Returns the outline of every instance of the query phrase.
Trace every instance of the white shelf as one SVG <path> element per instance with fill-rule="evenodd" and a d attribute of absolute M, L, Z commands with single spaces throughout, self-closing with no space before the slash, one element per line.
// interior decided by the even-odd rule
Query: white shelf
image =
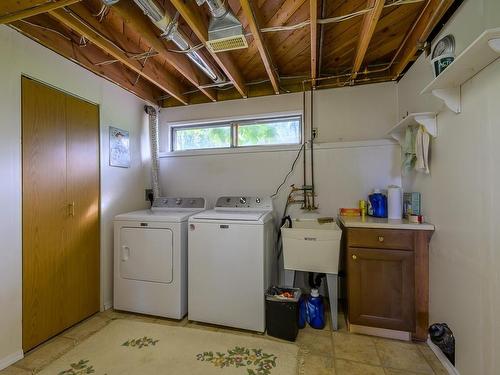
<path fill-rule="evenodd" d="M 493 29 L 489 29 L 484 32 L 461 53 L 444 71 L 424 88 L 421 93 L 430 93 L 444 101 L 447 107 L 455 113 L 461 113 L 461 85 L 479 72 L 491 63 L 500 57 L 500 52 L 495 51 L 489 44 L 489 40 L 500 39 L 500 28 Z"/>
<path fill-rule="evenodd" d="M 398 141 L 401 146 L 404 144 L 406 128 L 409 126 L 416 126 L 423 125 L 427 131 L 431 136 L 436 137 L 438 133 L 437 128 L 437 113 L 433 112 L 424 112 L 422 113 L 414 113 L 410 114 L 401 121 L 390 130 L 388 134 Z"/>

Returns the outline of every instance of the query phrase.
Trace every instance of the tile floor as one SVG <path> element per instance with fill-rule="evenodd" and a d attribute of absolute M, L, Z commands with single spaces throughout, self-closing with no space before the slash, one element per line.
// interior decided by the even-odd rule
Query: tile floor
<path fill-rule="evenodd" d="M 340 326 L 338 331 L 332 332 L 328 323 L 324 330 L 315 330 L 308 327 L 300 331 L 296 343 L 299 347 L 299 375 L 415 375 L 421 374 L 434 375 L 443 375 L 448 374 L 433 353 L 425 344 L 403 342 L 347 333 L 344 316 L 340 316 Z M 191 322 L 186 319 L 178 321 L 108 310 L 97 314 L 63 333 L 28 353 L 24 358 L 8 368 L 0 371 L 0 375 L 25 375 L 35 373 L 68 351 L 84 339 L 101 329 L 113 319 L 119 319 L 123 318 L 176 326 L 193 327 L 217 331 L 223 331 L 245 335 L 255 335 L 274 340 L 278 340 L 268 336 L 238 330 Z"/>

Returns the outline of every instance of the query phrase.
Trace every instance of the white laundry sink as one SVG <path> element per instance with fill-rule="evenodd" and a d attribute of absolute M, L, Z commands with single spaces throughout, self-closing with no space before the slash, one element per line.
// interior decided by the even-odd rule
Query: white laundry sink
<path fill-rule="evenodd" d="M 335 222 L 319 223 L 317 219 L 305 219 L 297 218 L 292 220 L 292 228 L 284 226 L 281 229 L 283 241 L 283 246 L 284 268 L 288 270 L 307 271 L 312 272 L 332 274 L 338 274 L 338 269 L 341 237 L 342 231 Z"/>

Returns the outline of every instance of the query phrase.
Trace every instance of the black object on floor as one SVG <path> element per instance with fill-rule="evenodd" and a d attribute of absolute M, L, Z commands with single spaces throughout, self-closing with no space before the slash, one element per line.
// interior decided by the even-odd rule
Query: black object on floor
<path fill-rule="evenodd" d="M 438 346 L 445 355 L 450 361 L 455 366 L 455 339 L 453 333 L 449 327 L 446 323 L 437 323 L 433 324 L 429 327 L 429 333 L 431 341 L 437 346 Z"/>
<path fill-rule="evenodd" d="M 298 327 L 299 311 L 298 302 L 301 296 L 301 291 L 297 288 L 291 288 L 271 287 L 267 292 L 265 296 L 266 302 L 266 326 L 268 335 L 278 338 L 290 341 L 295 341 L 298 333 Z"/>

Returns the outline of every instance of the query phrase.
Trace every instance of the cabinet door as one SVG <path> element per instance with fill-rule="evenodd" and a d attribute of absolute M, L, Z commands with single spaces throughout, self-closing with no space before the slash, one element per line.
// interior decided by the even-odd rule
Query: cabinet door
<path fill-rule="evenodd" d="M 414 253 L 409 251 L 363 248 L 364 249 L 350 247 L 348 251 L 347 267 L 348 275 L 349 322 L 353 324 L 405 331 L 414 331 Z"/>

